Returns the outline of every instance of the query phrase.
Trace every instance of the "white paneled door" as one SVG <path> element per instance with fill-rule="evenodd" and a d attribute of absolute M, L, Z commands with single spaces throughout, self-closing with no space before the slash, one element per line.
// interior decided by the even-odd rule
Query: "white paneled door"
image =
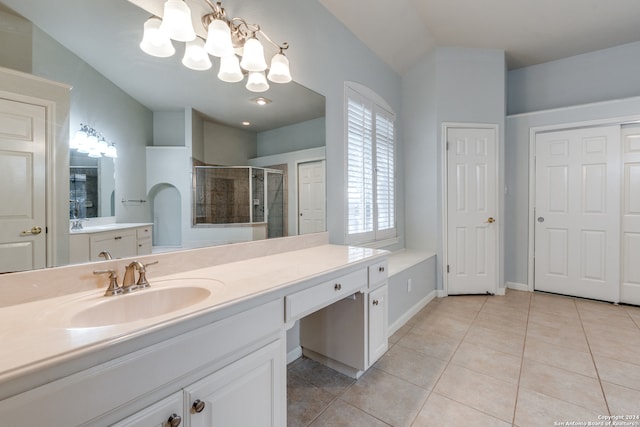
<path fill-rule="evenodd" d="M 3 184 L 0 188 L 0 272 L 20 271 L 46 267 L 45 195 L 45 107 L 4 99 L 0 99 L 0 168 Z"/>
<path fill-rule="evenodd" d="M 298 204 L 299 234 L 305 234 L 326 231 L 326 226 L 325 222 L 326 214 L 325 171 L 325 160 L 302 163 L 298 164 Z"/>
<path fill-rule="evenodd" d="M 622 154 L 623 170 L 621 230 L 622 234 L 621 257 L 622 264 L 621 273 L 621 293 L 620 298 L 621 302 L 640 305 L 640 127 L 636 126 L 622 128 Z"/>
<path fill-rule="evenodd" d="M 620 234 L 620 126 L 604 126 L 536 134 L 535 229 L 535 289 L 544 291 L 609 301 L 619 301 Z"/>
<path fill-rule="evenodd" d="M 447 142 L 447 274 L 447 294 L 470 294 L 495 293 L 498 285 L 498 216 L 497 181 L 498 183 L 496 128 L 489 128 L 448 127 L 446 132 Z"/>

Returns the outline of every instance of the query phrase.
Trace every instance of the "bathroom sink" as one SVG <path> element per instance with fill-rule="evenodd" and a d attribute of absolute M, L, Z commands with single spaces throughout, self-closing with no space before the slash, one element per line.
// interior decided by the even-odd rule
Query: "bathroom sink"
<path fill-rule="evenodd" d="M 171 281 L 179 282 L 186 285 L 170 287 L 153 287 L 141 290 L 128 294 L 109 297 L 101 297 L 99 301 L 81 309 L 73 314 L 69 320 L 69 328 L 90 328 L 121 324 L 163 315 L 195 305 L 210 297 L 213 291 L 223 284 L 215 280 L 205 279 L 190 280 L 182 279 L 175 279 Z M 164 283 L 171 282 L 166 280 L 158 283 Z"/>

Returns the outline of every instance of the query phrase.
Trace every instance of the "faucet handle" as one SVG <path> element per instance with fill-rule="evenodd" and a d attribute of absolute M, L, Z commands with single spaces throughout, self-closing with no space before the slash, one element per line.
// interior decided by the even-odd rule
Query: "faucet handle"
<path fill-rule="evenodd" d="M 93 271 L 93 275 L 104 274 L 109 274 L 110 283 L 104 294 L 106 296 L 111 296 L 121 294 L 123 293 L 123 289 L 118 285 L 117 280 L 117 272 L 111 268 L 106 270 L 99 270 Z"/>
<path fill-rule="evenodd" d="M 146 277 L 146 269 L 148 266 L 158 264 L 158 260 L 153 262 L 148 263 L 144 264 L 141 264 L 138 270 L 139 274 L 139 277 L 136 285 L 139 289 L 143 289 L 149 287 L 150 287 L 150 285 Z"/>

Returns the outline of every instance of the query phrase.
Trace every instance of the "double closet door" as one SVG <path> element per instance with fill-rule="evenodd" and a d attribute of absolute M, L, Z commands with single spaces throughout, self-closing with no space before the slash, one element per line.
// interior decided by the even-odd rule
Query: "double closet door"
<path fill-rule="evenodd" d="M 536 134 L 535 208 L 535 289 L 544 291 L 608 301 L 640 304 L 640 201 L 640 127 L 622 127 L 617 125 L 574 129 Z"/>

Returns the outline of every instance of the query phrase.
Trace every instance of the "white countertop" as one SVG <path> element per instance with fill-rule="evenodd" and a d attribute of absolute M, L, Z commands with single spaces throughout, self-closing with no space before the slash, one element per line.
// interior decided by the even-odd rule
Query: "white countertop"
<path fill-rule="evenodd" d="M 93 225 L 83 225 L 83 229 L 74 229 L 70 230 L 70 234 L 83 234 L 118 230 L 141 227 L 148 226 L 152 226 L 154 223 L 105 223 L 107 224 Z"/>
<path fill-rule="evenodd" d="M 151 267 L 147 276 L 153 289 L 175 283 L 175 279 L 184 279 L 184 284 L 189 285 L 189 279 L 215 279 L 223 284 L 215 286 L 210 297 L 190 307 L 155 317 L 122 324 L 91 328 L 71 328 L 68 319 L 80 306 L 108 298 L 127 298 L 128 296 L 103 297 L 105 288 L 0 308 L 0 338 L 3 349 L 0 353 L 0 384 L 36 373 L 40 374 L 58 364 L 84 356 L 88 357 L 112 346 L 191 319 L 197 319 L 243 303 L 269 301 L 314 284 L 320 279 L 340 269 L 351 267 L 355 268 L 378 257 L 384 256 L 389 252 L 373 249 L 335 245 L 323 245 L 315 247 L 244 260 L 155 278 Z M 47 375 L 42 375 L 43 383 L 52 379 Z"/>

